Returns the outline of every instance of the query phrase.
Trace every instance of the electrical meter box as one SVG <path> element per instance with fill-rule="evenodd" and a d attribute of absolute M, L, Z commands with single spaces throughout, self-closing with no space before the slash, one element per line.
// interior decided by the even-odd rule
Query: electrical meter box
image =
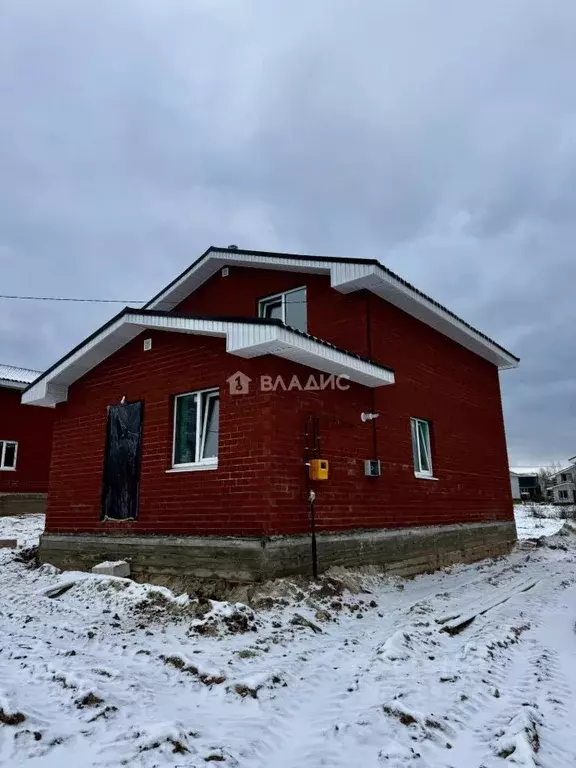
<path fill-rule="evenodd" d="M 328 480 L 329 468 L 328 461 L 320 459 L 311 459 L 309 463 L 309 475 L 310 479 L 315 480 Z"/>

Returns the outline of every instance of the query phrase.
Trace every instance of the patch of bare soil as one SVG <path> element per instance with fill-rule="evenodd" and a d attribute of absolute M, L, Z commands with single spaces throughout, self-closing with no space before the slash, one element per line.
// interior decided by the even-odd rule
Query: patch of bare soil
<path fill-rule="evenodd" d="M 26 720 L 26 716 L 22 712 L 8 713 L 0 708 L 0 724 L 12 726 L 16 726 L 22 723 Z"/>
<path fill-rule="evenodd" d="M 169 656 L 171 657 L 160 656 L 160 659 L 166 664 L 172 666 L 182 672 L 195 677 L 205 685 L 210 686 L 215 685 L 219 685 L 226 681 L 225 677 L 221 675 L 212 675 L 204 673 L 200 673 L 199 669 L 195 665 L 187 664 L 180 656 Z"/>
<path fill-rule="evenodd" d="M 90 692 L 83 697 L 76 700 L 76 704 L 78 708 L 96 707 L 103 703 L 104 700 L 99 697 L 92 692 Z"/>

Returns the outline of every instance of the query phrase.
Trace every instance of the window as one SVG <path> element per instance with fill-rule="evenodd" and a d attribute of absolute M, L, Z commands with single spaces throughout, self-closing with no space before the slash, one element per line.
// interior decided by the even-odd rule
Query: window
<path fill-rule="evenodd" d="M 566 473 L 562 473 L 561 476 L 561 482 L 566 482 L 567 480 L 567 475 Z"/>
<path fill-rule="evenodd" d="M 415 473 L 418 476 L 432 477 L 431 445 L 430 436 L 430 422 L 412 417 L 411 422 L 413 456 Z"/>
<path fill-rule="evenodd" d="M 15 470 L 16 466 L 18 443 L 14 441 L 0 441 L 0 470 Z"/>
<path fill-rule="evenodd" d="M 211 389 L 176 396 L 174 410 L 173 467 L 217 465 L 218 449 L 219 414 L 219 393 L 217 389 Z"/>
<path fill-rule="evenodd" d="M 560 500 L 567 500 L 569 496 L 568 491 L 566 490 L 559 490 L 558 494 Z"/>
<path fill-rule="evenodd" d="M 264 318 L 279 319 L 287 325 L 302 331 L 307 331 L 306 294 L 306 287 L 293 290 L 267 297 L 259 301 L 258 310 L 259 317 Z"/>

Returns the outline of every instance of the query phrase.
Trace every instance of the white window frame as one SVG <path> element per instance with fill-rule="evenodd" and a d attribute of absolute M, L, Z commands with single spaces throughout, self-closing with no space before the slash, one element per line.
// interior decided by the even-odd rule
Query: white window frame
<path fill-rule="evenodd" d="M 305 304 L 307 304 L 307 289 L 305 285 L 299 287 L 265 297 L 259 300 L 258 305 L 258 316 L 261 318 L 266 319 L 263 311 L 265 306 L 270 303 L 276 303 L 278 299 L 281 299 L 282 321 L 286 325 L 286 309 L 287 299 L 286 297 L 292 294 L 303 290 L 305 293 Z M 306 326 L 307 324 L 307 316 L 306 318 Z M 303 330 L 306 332 L 307 328 Z"/>
<path fill-rule="evenodd" d="M 215 469 L 218 465 L 218 456 L 201 459 L 204 448 L 206 439 L 206 424 L 209 409 L 204 407 L 204 414 L 199 406 L 198 397 L 205 395 L 207 401 L 215 396 L 220 400 L 219 388 L 208 388 L 206 389 L 198 390 L 179 394 L 175 396 L 174 401 L 173 427 L 172 444 L 172 469 L 176 471 L 188 469 Z M 196 432 L 195 455 L 199 460 L 193 462 L 179 463 L 175 462 L 177 426 L 178 400 L 190 396 L 196 396 L 197 400 L 196 415 Z M 203 423 L 201 425 L 201 419 L 203 414 Z"/>
<path fill-rule="evenodd" d="M 416 477 L 423 478 L 433 478 L 432 446 L 431 443 L 431 423 L 424 419 L 411 417 L 410 422 L 411 441 L 414 441 L 415 434 L 417 443 L 415 453 L 418 460 L 418 466 L 414 466 L 414 473 Z M 427 456 L 429 469 L 422 469 L 420 459 L 420 435 L 419 424 L 426 424 L 426 429 L 427 439 L 424 448 L 424 452 Z M 414 456 L 414 444 L 412 447 Z M 415 424 L 415 429 L 412 428 Z"/>
<path fill-rule="evenodd" d="M 16 471 L 17 466 L 18 454 L 18 441 L 14 440 L 8 440 L 2 439 L 0 442 L 0 471 Z M 15 446 L 14 462 L 14 466 L 9 467 L 5 466 L 5 461 L 6 445 L 11 444 Z"/>

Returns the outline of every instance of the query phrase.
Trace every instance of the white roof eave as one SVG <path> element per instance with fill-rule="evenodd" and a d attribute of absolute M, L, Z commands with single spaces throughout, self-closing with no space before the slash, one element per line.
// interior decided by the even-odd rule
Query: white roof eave
<path fill-rule="evenodd" d="M 482 334 L 381 266 L 342 260 L 325 260 L 310 258 L 294 258 L 287 255 L 238 253 L 213 249 L 157 297 L 147 304 L 145 308 L 170 312 L 183 300 L 225 265 L 329 275 L 332 287 L 343 294 L 363 289 L 368 290 L 413 316 L 502 369 L 518 367 L 518 360 Z"/>
<path fill-rule="evenodd" d="M 67 400 L 69 386 L 135 337 L 144 329 L 149 329 L 226 338 L 226 352 L 240 357 L 251 358 L 271 354 L 329 374 L 343 375 L 352 381 L 370 387 L 376 387 L 395 383 L 393 372 L 376 364 L 357 357 L 310 337 L 301 335 L 282 326 L 160 315 L 156 316 L 135 312 L 124 314 L 89 340 L 83 346 L 38 380 L 22 396 L 22 403 L 49 407 Z"/>

